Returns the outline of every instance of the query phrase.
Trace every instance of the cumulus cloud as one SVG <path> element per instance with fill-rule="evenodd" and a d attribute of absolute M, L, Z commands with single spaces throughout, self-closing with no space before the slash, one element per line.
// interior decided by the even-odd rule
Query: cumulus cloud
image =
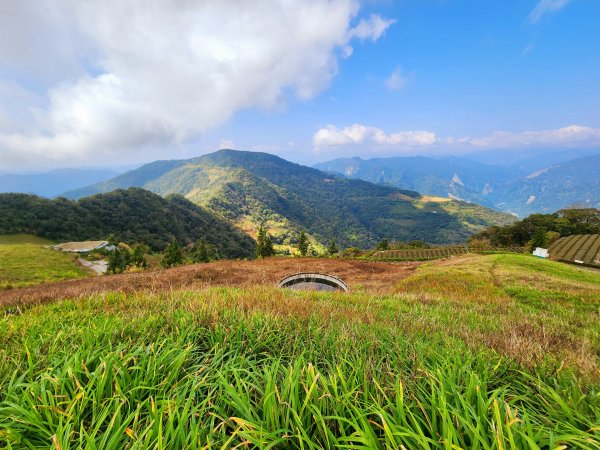
<path fill-rule="evenodd" d="M 529 18 L 532 23 L 536 23 L 540 20 L 542 16 L 548 13 L 560 10 L 568 4 L 571 0 L 540 0 L 531 12 Z"/>
<path fill-rule="evenodd" d="M 415 130 L 401 131 L 388 134 L 376 127 L 359 124 L 354 124 L 343 128 L 339 128 L 333 125 L 328 125 L 313 134 L 313 143 L 315 151 L 338 149 L 342 147 L 361 146 L 375 152 L 383 152 L 409 150 L 425 153 L 438 151 L 458 153 L 487 149 L 506 149 L 511 148 L 518 149 L 556 147 L 572 148 L 577 147 L 593 147 L 600 146 L 600 129 L 577 125 L 573 125 L 556 129 L 536 131 L 513 132 L 505 131 L 495 131 L 486 136 L 478 137 L 459 136 L 439 137 L 432 131 Z"/>
<path fill-rule="evenodd" d="M 433 145 L 437 142 L 437 138 L 434 132 L 418 130 L 402 131 L 390 134 L 387 134 L 382 130 L 378 128 L 359 124 L 355 124 L 339 129 L 333 125 L 329 125 L 317 131 L 313 137 L 313 143 L 316 150 L 349 145 L 364 144 L 368 144 L 381 146 L 408 147 L 424 147 Z"/>
<path fill-rule="evenodd" d="M 37 105 L 27 133 L 0 120 L 0 162 L 25 164 L 42 159 L 64 160 L 98 158 L 118 154 L 122 155 L 168 144 L 181 144 L 225 122 L 237 111 L 254 107 L 269 108 L 285 103 L 288 98 L 310 99 L 326 88 L 338 71 L 338 57 L 350 57 L 354 40 L 377 40 L 393 22 L 376 14 L 358 21 L 359 0 L 303 0 L 299 2 L 270 2 L 243 0 L 177 0 L 169 3 L 159 0 L 108 0 L 101 2 L 82 2 L 78 0 L 21 0 L 4 4 L 0 20 L 0 30 L 10 30 L 11 42 L 25 43 L 19 53 L 0 43 L 1 65 L 34 73 L 37 58 L 64 63 L 63 79 L 56 81 L 56 71 L 42 81 L 53 80 L 46 88 L 38 89 L 44 97 L 43 106 Z M 30 13 L 37 9 L 44 14 Z"/>
<path fill-rule="evenodd" d="M 386 86 L 391 90 L 400 90 L 404 88 L 407 82 L 407 78 L 403 76 L 400 68 L 396 68 L 389 77 L 385 81 Z"/>

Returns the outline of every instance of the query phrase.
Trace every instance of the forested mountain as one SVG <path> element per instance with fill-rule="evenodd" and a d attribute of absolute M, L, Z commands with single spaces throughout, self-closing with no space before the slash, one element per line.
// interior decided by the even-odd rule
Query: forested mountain
<path fill-rule="evenodd" d="M 523 217 L 533 213 L 551 213 L 567 207 L 600 208 L 600 154 L 577 159 L 538 170 L 519 180 L 510 184 L 494 198 L 494 202 L 498 208 L 516 213 Z"/>
<path fill-rule="evenodd" d="M 136 187 L 92 196 L 76 201 L 60 198 L 52 200 L 25 194 L 0 194 L 0 234 L 26 233 L 61 241 L 94 240 L 108 239 L 130 243 L 144 242 L 156 250 L 162 250 L 171 240 L 176 240 L 183 244 L 191 244 L 203 238 L 209 243 L 215 246 L 221 257 L 252 257 L 254 253 L 254 241 L 229 223 L 178 195 L 173 195 L 166 198 Z"/>
<path fill-rule="evenodd" d="M 154 166 L 148 165 L 108 181 L 66 195 L 77 197 L 90 193 L 108 191 L 118 187 L 125 188 L 134 180 L 143 180 L 142 187 L 164 196 L 171 194 L 183 195 L 193 202 L 231 220 L 247 233 L 254 234 L 258 225 L 265 224 L 278 243 L 293 244 L 299 231 L 304 228 L 321 243 L 335 239 L 342 246 L 370 246 L 384 238 L 403 241 L 419 239 L 433 243 L 446 243 L 462 241 L 474 232 L 490 224 L 513 222 L 511 217 L 482 207 L 458 202 L 441 202 L 436 199 L 423 199 L 417 192 L 334 176 L 315 169 L 292 163 L 270 154 L 229 150 L 221 150 L 211 154 L 183 161 L 160 162 L 161 167 L 171 163 L 170 170 L 158 171 L 154 178 L 145 176 Z"/>
<path fill-rule="evenodd" d="M 488 206 L 493 206 L 493 202 L 489 198 L 489 194 L 502 188 L 513 176 L 512 170 L 506 167 L 487 165 L 464 158 L 454 157 L 447 157 L 439 159 L 419 156 L 413 157 L 400 157 L 378 158 L 366 160 L 359 158 L 342 158 L 315 165 L 318 169 L 342 175 L 351 178 L 360 179 L 380 184 L 386 184 L 400 188 L 414 190 L 424 194 L 460 199 Z"/>
<path fill-rule="evenodd" d="M 0 193 L 4 192 L 27 193 L 50 198 L 57 196 L 63 192 L 112 178 L 119 174 L 117 171 L 110 169 L 58 169 L 43 173 L 21 174 L 0 174 Z"/>
<path fill-rule="evenodd" d="M 463 158 L 452 157 L 439 159 L 420 157 L 381 158 L 366 160 L 355 158 L 339 159 L 317 165 L 320 169 L 345 176 L 419 191 L 424 194 L 452 197 L 474 202 L 524 217 L 533 213 L 550 213 L 570 206 L 589 207 L 600 207 L 600 154 L 574 159 L 566 162 L 554 163 L 567 157 L 565 152 L 549 154 L 545 165 L 540 155 L 522 159 L 515 159 L 515 166 L 488 165 Z M 532 170 L 534 164 L 543 164 Z"/>

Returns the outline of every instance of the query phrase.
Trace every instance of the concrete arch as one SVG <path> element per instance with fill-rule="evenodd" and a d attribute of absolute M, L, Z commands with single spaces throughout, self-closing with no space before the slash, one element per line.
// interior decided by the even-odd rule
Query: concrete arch
<path fill-rule="evenodd" d="M 349 289 L 346 283 L 337 277 L 331 275 L 316 273 L 300 273 L 288 276 L 279 281 L 278 287 L 283 288 L 287 288 L 301 290 L 315 290 L 338 291 L 349 292 Z"/>

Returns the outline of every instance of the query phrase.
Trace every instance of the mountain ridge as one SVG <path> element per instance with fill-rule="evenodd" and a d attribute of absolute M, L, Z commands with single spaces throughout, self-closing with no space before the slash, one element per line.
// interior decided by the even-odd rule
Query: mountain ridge
<path fill-rule="evenodd" d="M 464 158 L 448 157 L 437 159 L 422 157 L 402 157 L 376 158 L 364 160 L 360 158 L 342 158 L 318 164 L 316 167 L 344 176 L 416 190 L 424 194 L 452 197 L 474 202 L 523 217 L 533 213 L 547 213 L 573 206 L 597 207 L 600 203 L 600 154 L 584 156 L 563 162 L 554 162 L 551 158 L 548 164 L 524 171 L 501 166 L 488 165 Z"/>
<path fill-rule="evenodd" d="M 489 223 L 510 222 L 510 217 L 480 207 L 459 219 L 455 211 L 464 207 L 458 203 L 447 204 L 434 201 L 422 201 L 419 193 L 387 186 L 381 186 L 362 180 L 353 180 L 329 174 L 314 168 L 297 164 L 267 153 L 223 149 L 216 152 L 182 161 L 161 162 L 154 178 L 144 176 L 156 167 L 149 164 L 122 176 L 78 191 L 65 194 L 71 197 L 116 188 L 125 188 L 133 180 L 144 180 L 142 187 L 163 196 L 178 194 L 235 223 L 239 228 L 252 235 L 260 225 L 267 225 L 277 244 L 292 246 L 300 230 L 305 230 L 317 241 L 323 243 L 334 240 L 343 246 L 372 246 L 383 238 L 399 240 L 423 240 L 433 243 L 460 242 Z"/>

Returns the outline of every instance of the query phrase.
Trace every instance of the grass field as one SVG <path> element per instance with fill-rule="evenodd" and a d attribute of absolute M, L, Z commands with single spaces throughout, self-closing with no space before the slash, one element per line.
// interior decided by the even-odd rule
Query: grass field
<path fill-rule="evenodd" d="M 0 291 L 2 290 L 54 281 L 78 278 L 89 276 L 89 272 L 74 262 L 73 255 L 57 252 L 45 247 L 48 241 L 28 235 L 5 235 L 0 237 Z"/>
<path fill-rule="evenodd" d="M 318 293 L 276 290 L 270 282 L 224 287 L 211 286 L 131 292 L 106 292 L 26 307 L 18 314 L 8 305 L 0 322 L 0 447 L 69 449 L 290 448 L 472 449 L 600 448 L 600 275 L 525 255 L 472 255 L 422 265 L 411 275 L 392 283 L 387 276 L 378 278 L 381 284 L 355 289 L 359 276 L 350 281 L 351 294 Z M 290 263 L 274 259 L 257 267 Z M 358 274 L 358 268 L 348 265 L 344 270 Z"/>

